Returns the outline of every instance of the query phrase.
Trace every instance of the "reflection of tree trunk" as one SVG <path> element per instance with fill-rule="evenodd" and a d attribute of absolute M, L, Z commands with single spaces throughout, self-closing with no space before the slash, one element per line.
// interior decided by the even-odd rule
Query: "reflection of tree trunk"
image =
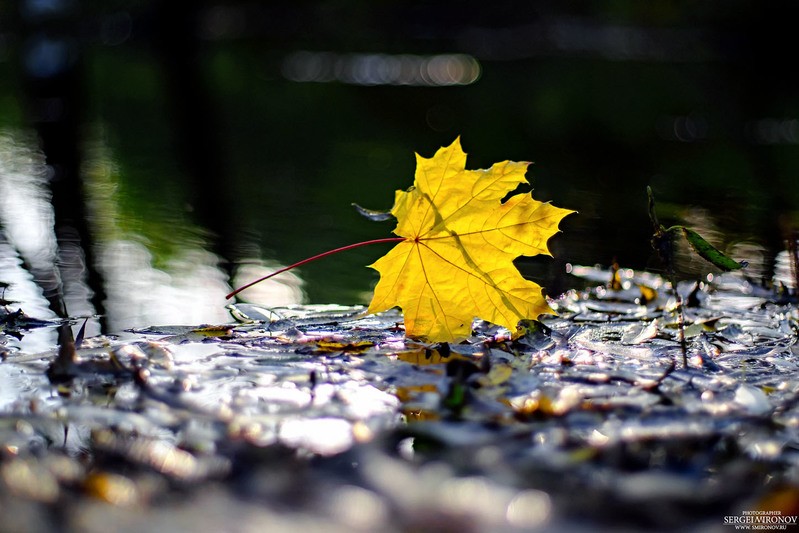
<path fill-rule="evenodd" d="M 230 209 L 231 195 L 225 179 L 225 166 L 223 161 L 218 119 L 215 113 L 213 100 L 208 93 L 201 66 L 201 54 L 199 39 L 200 21 L 203 5 L 199 0 L 160 2 L 156 17 L 156 46 L 162 63 L 168 104 L 174 126 L 175 146 L 179 163 L 191 180 L 192 205 L 196 221 L 211 232 L 211 248 L 222 260 L 227 274 L 231 276 L 232 264 L 238 255 L 233 244 L 235 236 Z"/>
<path fill-rule="evenodd" d="M 101 278 L 95 267 L 94 255 L 85 210 L 83 185 L 80 174 L 81 160 L 80 143 L 82 102 L 80 56 L 78 33 L 79 13 L 70 10 L 67 2 L 61 6 L 62 12 L 37 13 L 38 6 L 33 2 L 21 0 L 20 11 L 27 24 L 21 58 L 24 78 L 32 119 L 37 131 L 48 169 L 54 216 L 54 229 L 58 247 L 57 267 L 50 273 L 34 272 L 34 277 L 45 293 L 53 311 L 61 317 L 74 313 L 90 301 L 93 311 L 101 315 L 100 321 L 101 329 L 105 332 L 104 306 L 104 291 Z M 80 294 L 84 281 L 93 295 Z"/>

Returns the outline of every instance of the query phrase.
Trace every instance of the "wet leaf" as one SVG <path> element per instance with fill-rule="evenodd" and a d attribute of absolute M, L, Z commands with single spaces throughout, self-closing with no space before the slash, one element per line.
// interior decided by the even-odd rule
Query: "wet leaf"
<path fill-rule="evenodd" d="M 697 320 L 685 326 L 683 330 L 685 338 L 692 338 L 706 333 L 715 332 L 717 323 L 719 321 L 719 317 L 714 317 L 712 318 Z M 680 326 L 676 321 L 666 325 L 670 328 L 676 329 Z"/>
<path fill-rule="evenodd" d="M 513 376 L 513 368 L 511 365 L 503 364 L 497 364 L 492 366 L 488 373 L 478 379 L 478 384 L 485 386 L 496 386 L 507 382 Z"/>
<path fill-rule="evenodd" d="M 359 214 L 373 221 L 385 221 L 394 218 L 394 215 L 389 211 L 383 211 L 371 210 L 363 207 L 353 202 L 352 206 L 357 210 Z"/>
<path fill-rule="evenodd" d="M 320 339 L 313 342 L 316 348 L 315 353 L 337 353 L 341 352 L 348 353 L 361 353 L 374 346 L 374 343 L 370 341 L 344 341 L 333 339 Z"/>
<path fill-rule="evenodd" d="M 623 289 L 623 285 L 621 277 L 618 263 L 613 263 L 611 267 L 611 278 L 608 284 L 608 288 L 611 290 L 619 291 Z"/>
<path fill-rule="evenodd" d="M 113 505 L 119 505 L 123 506 L 130 505 L 137 503 L 140 498 L 138 488 L 134 482 L 128 478 L 120 475 L 106 472 L 94 472 L 89 475 L 84 482 L 84 489 L 88 495 Z"/>
<path fill-rule="evenodd" d="M 742 269 L 747 266 L 747 262 L 738 262 L 730 258 L 709 243 L 696 232 L 688 228 L 680 226 L 675 226 L 675 228 L 679 228 L 691 246 L 699 255 L 719 268 L 726 271 Z"/>
<path fill-rule="evenodd" d="M 232 331 L 232 327 L 228 325 L 223 325 L 219 326 L 206 326 L 194 329 L 190 332 L 206 337 L 222 337 L 229 336 Z"/>
<path fill-rule="evenodd" d="M 443 354 L 438 350 L 433 350 L 426 348 L 415 349 L 415 350 L 400 352 L 393 354 L 398 359 L 407 363 L 424 366 L 425 365 L 431 365 L 444 364 L 453 359 L 459 359 L 469 361 L 470 359 L 458 353 L 450 351 Z"/>
<path fill-rule="evenodd" d="M 633 325 L 623 331 L 621 339 L 621 344 L 641 344 L 655 337 L 658 331 L 658 323 L 657 319 L 647 323 Z"/>
<path fill-rule="evenodd" d="M 397 387 L 395 394 L 401 402 L 406 403 L 413 400 L 422 393 L 437 393 L 438 391 L 437 387 L 433 384 L 428 383 L 423 385 L 405 386 Z"/>
<path fill-rule="evenodd" d="M 403 408 L 402 411 L 408 422 L 414 422 L 435 421 L 440 420 L 441 416 L 439 412 L 432 410 L 420 409 L 410 407 L 412 408 Z"/>
<path fill-rule="evenodd" d="M 735 391 L 734 402 L 740 406 L 748 413 L 752 415 L 762 415 L 771 411 L 772 407 L 765 393 L 760 389 L 751 385 L 745 384 L 741 384 Z"/>
<path fill-rule="evenodd" d="M 176 337 L 180 337 L 189 334 L 198 328 L 195 326 L 173 325 L 163 325 L 159 326 L 150 326 L 142 328 L 135 328 L 128 330 L 129 332 L 144 335 L 167 335 Z"/>
<path fill-rule="evenodd" d="M 535 321 L 524 320 L 520 322 L 513 340 L 518 344 L 538 350 L 542 350 L 553 346 L 557 343 L 552 337 L 552 330 L 540 322 Z"/>
<path fill-rule="evenodd" d="M 431 160 L 418 156 L 414 188 L 397 192 L 391 213 L 399 220 L 393 233 L 406 238 L 371 266 L 381 273 L 368 312 L 377 313 L 398 306 L 403 309 L 406 334 L 433 342 L 462 340 L 469 336 L 473 319 L 480 318 L 514 331 L 519 320 L 536 318 L 542 314 L 553 313 L 543 296 L 541 286 L 523 278 L 512 262 L 519 256 L 550 255 L 547 240 L 557 232 L 560 219 L 573 212 L 534 200 L 529 194 L 515 194 L 503 202 L 507 195 L 526 182 L 525 175 L 528 164 L 508 161 L 496 164 L 487 170 L 465 170 L 466 156 L 458 138 L 451 146 L 440 149 Z"/>
<path fill-rule="evenodd" d="M 645 285 L 638 285 L 643 303 L 647 304 L 657 300 L 658 294 L 657 290 L 652 288 Z"/>
<path fill-rule="evenodd" d="M 264 322 L 275 322 L 283 318 L 279 313 L 269 308 L 253 304 L 243 304 L 230 304 L 226 306 L 231 315 L 236 320 L 243 323 Z"/>

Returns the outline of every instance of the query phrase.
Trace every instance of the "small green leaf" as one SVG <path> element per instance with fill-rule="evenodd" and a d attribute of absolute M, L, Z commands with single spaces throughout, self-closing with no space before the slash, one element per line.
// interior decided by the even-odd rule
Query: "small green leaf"
<path fill-rule="evenodd" d="M 674 226 L 680 229 L 691 246 L 699 255 L 719 268 L 727 271 L 740 269 L 747 266 L 747 262 L 738 262 L 730 258 L 714 247 L 696 232 L 688 228 L 680 226 Z"/>
<path fill-rule="evenodd" d="M 442 403 L 449 408 L 458 411 L 464 407 L 466 403 L 466 388 L 464 384 L 453 381 L 451 384 L 447 394 Z"/>

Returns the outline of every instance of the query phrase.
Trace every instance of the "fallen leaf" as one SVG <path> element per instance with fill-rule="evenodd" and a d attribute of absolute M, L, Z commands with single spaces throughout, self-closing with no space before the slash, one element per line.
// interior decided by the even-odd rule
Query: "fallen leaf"
<path fill-rule="evenodd" d="M 440 365 L 446 364 L 451 360 L 456 359 L 466 361 L 473 361 L 470 358 L 452 351 L 443 353 L 439 350 L 425 348 L 421 348 L 408 351 L 404 351 L 393 354 L 398 360 L 419 366 Z"/>
<path fill-rule="evenodd" d="M 192 334 L 193 333 L 200 335 L 204 337 L 224 337 L 229 336 L 232 332 L 233 328 L 229 325 L 214 325 L 212 326 L 203 326 L 192 330 Z"/>
<path fill-rule="evenodd" d="M 497 364 L 492 366 L 487 374 L 478 378 L 477 382 L 482 386 L 496 386 L 501 385 L 510 379 L 513 374 L 513 366 L 506 364 Z"/>
<path fill-rule="evenodd" d="M 560 220 L 572 211 L 534 200 L 529 193 L 519 193 L 501 201 L 521 184 L 527 183 L 525 176 L 528 163 L 507 161 L 495 164 L 487 170 L 465 170 L 466 156 L 457 138 L 449 147 L 442 148 L 429 160 L 418 155 L 414 186 L 406 191 L 397 191 L 391 212 L 398 220 L 394 234 L 406 238 L 371 266 L 381 273 L 368 312 L 376 313 L 398 306 L 403 310 L 407 336 L 425 339 L 430 342 L 451 342 L 465 338 L 470 334 L 473 318 L 479 318 L 514 331 L 519 320 L 536 318 L 542 314 L 554 313 L 547 303 L 538 284 L 523 278 L 512 262 L 519 256 L 551 255 L 547 246 L 548 239 L 557 232 Z"/>
<path fill-rule="evenodd" d="M 638 285 L 641 295 L 642 303 L 647 304 L 652 302 L 656 300 L 658 296 L 657 290 L 642 284 Z"/>
<path fill-rule="evenodd" d="M 340 352 L 349 353 L 360 353 L 365 351 L 374 346 L 374 343 L 370 341 L 340 341 L 332 339 L 321 339 L 314 342 L 316 348 L 315 353 L 336 353 Z"/>

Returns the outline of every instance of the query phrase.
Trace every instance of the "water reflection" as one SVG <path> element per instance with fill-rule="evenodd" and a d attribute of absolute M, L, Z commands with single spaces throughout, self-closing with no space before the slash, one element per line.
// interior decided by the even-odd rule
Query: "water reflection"
<path fill-rule="evenodd" d="M 232 319 L 225 309 L 231 286 L 221 258 L 208 250 L 209 244 L 201 238 L 201 231 L 184 228 L 186 223 L 164 213 L 161 220 L 136 219 L 126 211 L 119 181 L 122 177 L 108 147 L 99 139 L 90 144 L 84 169 L 90 229 L 96 240 L 94 248 L 98 271 L 102 276 L 106 295 L 105 312 L 109 331 L 118 332 L 127 328 L 160 324 L 227 323 Z M 51 283 L 59 285 L 66 265 L 58 259 L 56 240 L 53 230 L 54 216 L 47 184 L 47 167 L 30 134 L 8 130 L 0 133 L 0 222 L 3 232 L 0 238 L 0 280 L 10 284 L 6 297 L 32 317 L 57 318 L 43 294 Z M 250 290 L 248 298 L 274 305 L 288 305 L 302 303 L 302 280 L 290 271 Z M 91 303 L 91 291 L 82 280 L 82 273 L 73 273 L 65 301 L 69 316 L 93 316 L 96 312 Z M 235 283 L 242 283 L 279 268 L 278 264 L 252 259 L 237 270 Z M 26 344 L 28 351 L 45 351 L 55 342 L 55 330 L 45 329 L 34 332 Z M 87 335 L 100 334 L 99 320 L 95 319 L 88 324 Z M 170 246 L 152 249 L 146 244 L 164 239 Z"/>
<path fill-rule="evenodd" d="M 99 267 L 104 276 L 108 297 L 107 308 L 110 330 L 117 331 L 126 328 L 156 324 L 197 324 L 226 322 L 230 320 L 224 308 L 225 296 L 228 286 L 225 275 L 218 267 L 219 261 L 217 257 L 198 246 L 190 244 L 176 251 L 176 255 L 168 260 L 163 269 L 155 268 L 153 256 L 142 243 L 120 239 L 100 244 Z"/>
<path fill-rule="evenodd" d="M 793 256 L 787 249 L 776 255 L 775 265 L 774 280 L 777 285 L 791 289 L 795 291 L 799 289 L 799 274 L 797 271 L 797 258 Z M 794 251 L 796 245 L 793 245 Z"/>
<path fill-rule="evenodd" d="M 304 302 L 303 280 L 294 272 L 288 271 L 275 276 L 239 293 L 237 298 L 249 302 L 268 302 L 269 306 L 288 306 Z M 234 279 L 233 286 L 237 287 L 242 286 L 271 273 L 285 267 L 276 262 L 252 259 L 239 262 Z"/>
<path fill-rule="evenodd" d="M 33 148 L 34 144 L 32 137 L 17 131 L 5 130 L 0 133 L 0 221 L 7 237 L 16 249 L 34 269 L 51 268 L 55 262 L 56 244 L 53 232 L 53 216 L 47 184 L 47 171 L 41 153 Z"/>
<path fill-rule="evenodd" d="M 124 178 L 101 134 L 92 144 L 86 170 L 93 226 L 99 238 L 98 267 L 103 275 L 108 295 L 107 308 L 110 331 L 159 324 L 192 324 L 229 322 L 231 317 L 225 310 L 225 296 L 231 289 L 228 272 L 223 267 L 225 259 L 210 251 L 211 243 L 203 237 L 202 229 L 193 227 L 181 218 L 181 213 L 160 212 L 157 220 L 140 220 L 122 206 L 125 200 L 120 181 Z M 249 297 L 275 305 L 297 304 L 302 301 L 301 281 L 296 274 L 287 273 L 253 289 Z M 234 284 L 252 280 L 252 275 L 265 270 L 279 269 L 280 265 L 253 261 L 236 269 Z M 151 245 L 160 241 L 160 247 Z M 132 227 L 137 231 L 126 230 Z"/>
<path fill-rule="evenodd" d="M 30 272 L 26 268 L 16 249 L 0 235 L 0 280 L 10 286 L 2 292 L 2 296 L 7 302 L 0 312 L 13 313 L 21 309 L 28 315 L 44 320 L 56 318 L 47 301 L 43 296 L 40 287 L 36 285 Z M 24 333 L 24 345 L 27 352 L 32 353 L 38 353 L 51 350 L 57 339 L 56 331 L 52 328 L 34 328 Z M 7 341 L 13 346 L 17 340 L 10 337 L 15 332 L 8 332 Z M 5 384 L 1 388 L 5 391 L 9 386 Z"/>
<path fill-rule="evenodd" d="M 663 222 L 693 225 L 737 258 L 750 261 L 752 276 L 768 278 L 774 255 L 783 247 L 783 229 L 797 226 L 797 133 L 795 71 L 786 68 L 777 51 L 789 49 L 792 18 L 751 4 L 720 18 L 710 10 L 696 13 L 600 2 L 590 10 L 564 5 L 517 4 L 497 12 L 467 2 L 456 16 L 436 5 L 371 6 L 346 25 L 328 2 L 296 5 L 151 3 L 133 1 L 121 6 L 58 1 L 21 0 L 20 28 L 0 24 L 0 81 L 20 76 L 21 94 L 0 82 L 0 124 L 13 127 L 3 140 L 21 171 L 11 169 L 6 155 L 4 205 L 25 207 L 19 215 L 4 207 L 9 263 L 17 269 L 0 277 L 27 275 L 16 254 L 33 266 L 54 264 L 54 218 L 48 203 L 48 180 L 66 167 L 86 189 L 86 216 L 96 243 L 69 248 L 74 265 L 64 290 L 70 315 L 98 313 L 107 301 L 110 330 L 158 321 L 188 320 L 217 321 L 222 307 L 199 305 L 200 297 L 218 303 L 217 292 L 260 276 L 274 267 L 267 258 L 288 264 L 344 244 L 389 236 L 391 224 L 369 224 L 352 212 L 350 203 L 388 209 L 394 190 L 407 187 L 413 175 L 413 151 L 428 155 L 460 134 L 481 168 L 504 159 L 536 161 L 529 174 L 537 198 L 580 210 L 551 243 L 555 258 L 520 259 L 521 272 L 556 294 L 570 287 L 562 269 L 566 262 L 660 269 L 651 248 L 644 187 L 651 184 L 663 209 Z M 284 305 L 294 301 L 363 303 L 376 279 L 365 267 L 386 251 L 371 247 L 303 267 L 301 275 L 257 287 L 246 296 L 252 302 Z M 705 276 L 708 267 L 687 255 L 679 261 L 687 276 Z M 49 169 L 24 121 L 37 128 Z M 107 278 L 102 285 L 88 283 L 92 264 Z M 58 260 L 64 274 L 67 255 Z"/>
<path fill-rule="evenodd" d="M 10 130 L 0 131 L 0 230 L 0 281 L 10 284 L 3 296 L 9 303 L 3 308 L 4 312 L 11 313 L 21 309 L 28 315 L 41 319 L 55 319 L 58 312 L 52 303 L 62 298 L 60 273 L 56 269 L 56 240 L 53 231 L 53 212 L 46 183 L 47 171 L 42 155 L 32 147 L 32 135 Z M 56 340 L 56 331 L 48 328 L 39 328 L 25 335 L 27 351 L 38 352 L 50 349 Z M 78 311 L 82 308 L 77 304 L 73 306 Z"/>

